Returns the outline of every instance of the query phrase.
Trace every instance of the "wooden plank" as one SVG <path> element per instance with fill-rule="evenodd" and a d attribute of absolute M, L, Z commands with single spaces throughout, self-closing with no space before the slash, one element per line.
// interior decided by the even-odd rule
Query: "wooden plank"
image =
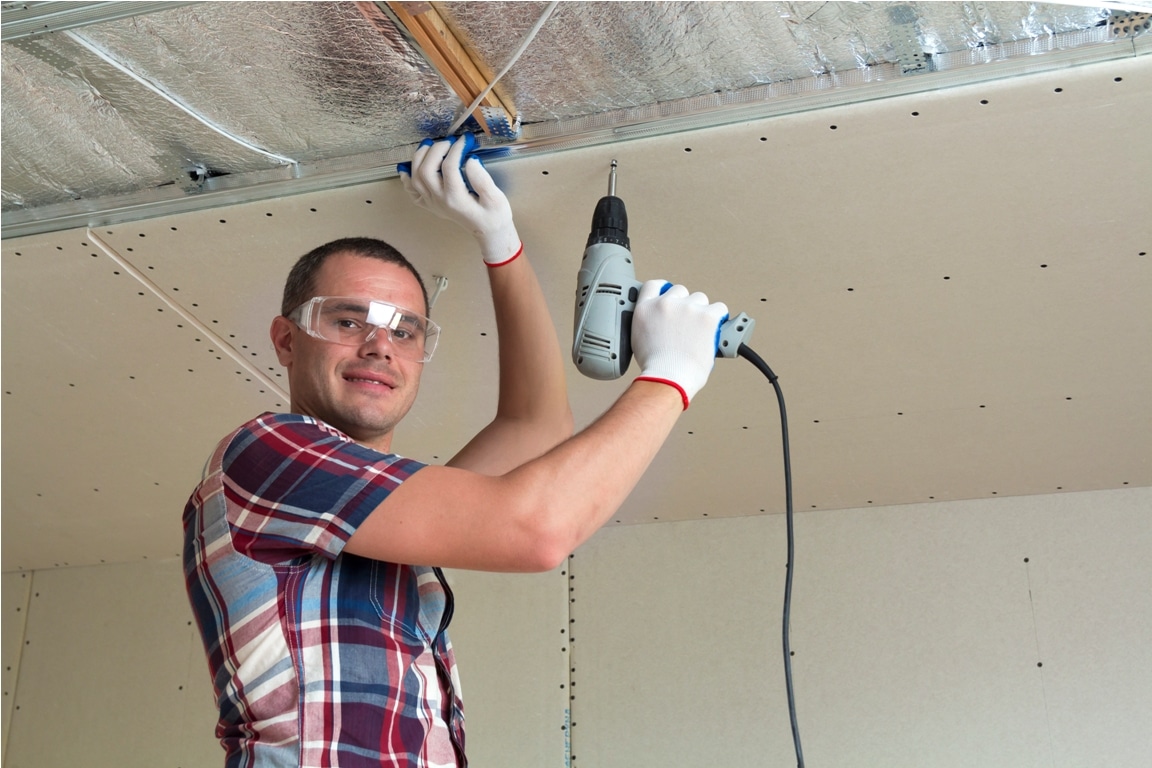
<path fill-rule="evenodd" d="M 437 11 L 428 3 L 389 2 L 388 7 L 417 43 L 432 66 L 437 69 L 464 103 L 469 105 L 487 87 L 493 76 L 491 72 L 457 37 Z M 494 90 L 486 94 L 472 114 L 486 132 L 490 131 L 481 109 L 485 107 L 501 109 L 507 114 L 509 123 L 515 123 L 516 115 L 514 107 L 500 98 Z M 373 3 L 356 3 L 363 13 L 380 13 Z"/>

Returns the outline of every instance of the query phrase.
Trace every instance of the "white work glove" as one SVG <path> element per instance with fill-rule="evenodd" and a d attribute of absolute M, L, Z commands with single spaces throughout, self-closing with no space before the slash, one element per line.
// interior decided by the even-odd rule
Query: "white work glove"
<path fill-rule="evenodd" d="M 671 385 L 680 391 L 685 410 L 694 395 L 704 386 L 714 365 L 719 329 L 729 315 L 725 303 L 709 303 L 706 295 L 698 292 L 690 294 L 683 285 L 671 285 L 665 280 L 651 280 L 644 283 L 639 293 L 632 323 L 631 342 L 641 373 L 637 380 L 657 381 Z"/>
<path fill-rule="evenodd" d="M 443 218 L 449 219 L 468 230 L 478 240 L 485 263 L 491 266 L 499 266 L 514 260 L 520 253 L 522 245 L 512 218 L 512 211 L 506 197 L 477 158 L 469 158 L 461 169 L 461 158 L 477 145 L 475 138 L 468 134 L 457 139 L 436 141 L 425 140 L 415 153 L 408 172 L 406 167 L 398 168 L 403 186 L 417 205 Z M 475 193 L 469 192 L 468 183 Z"/>

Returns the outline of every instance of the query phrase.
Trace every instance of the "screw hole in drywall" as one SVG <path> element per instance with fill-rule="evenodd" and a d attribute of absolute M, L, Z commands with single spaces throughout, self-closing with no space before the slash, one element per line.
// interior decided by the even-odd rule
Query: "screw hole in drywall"
<path fill-rule="evenodd" d="M 1054 89 L 1055 94 L 1056 93 L 1061 93 L 1063 92 L 1063 88 L 1058 88 L 1060 87 Z"/>
<path fill-rule="evenodd" d="M 1122 82 L 1123 78 L 1121 77 L 1115 77 L 1114 80 L 1114 82 Z"/>
<path fill-rule="evenodd" d="M 831 125 L 829 126 L 830 130 L 837 130 L 839 126 L 835 125 Z"/>
<path fill-rule="evenodd" d="M 692 148 L 690 147 L 686 147 L 685 146 L 684 151 L 689 153 L 692 152 Z"/>

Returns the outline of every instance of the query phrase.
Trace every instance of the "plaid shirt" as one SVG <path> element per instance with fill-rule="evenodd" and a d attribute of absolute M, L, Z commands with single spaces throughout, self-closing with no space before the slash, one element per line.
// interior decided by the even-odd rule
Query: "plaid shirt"
<path fill-rule="evenodd" d="M 438 568 L 394 564 L 340 553 L 351 535 L 388 494 L 424 464 L 367 448 L 322 422 L 300 415 L 267 413 L 239 428 L 219 444 L 183 514 L 186 587 L 202 636 L 220 710 L 217 734 L 225 750 L 227 768 L 403 766 L 407 768 L 436 768 L 465 765 L 462 704 L 454 655 L 444 630 L 452 614 L 452 595 Z"/>

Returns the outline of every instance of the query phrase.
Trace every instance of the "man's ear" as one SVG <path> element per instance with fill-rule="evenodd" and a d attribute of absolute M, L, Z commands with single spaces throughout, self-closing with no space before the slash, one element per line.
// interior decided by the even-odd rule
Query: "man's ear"
<path fill-rule="evenodd" d="M 298 327 L 290 320 L 282 316 L 277 316 L 273 319 L 270 329 L 270 338 L 280 364 L 287 368 L 291 366 L 293 353 L 294 330 Z"/>

